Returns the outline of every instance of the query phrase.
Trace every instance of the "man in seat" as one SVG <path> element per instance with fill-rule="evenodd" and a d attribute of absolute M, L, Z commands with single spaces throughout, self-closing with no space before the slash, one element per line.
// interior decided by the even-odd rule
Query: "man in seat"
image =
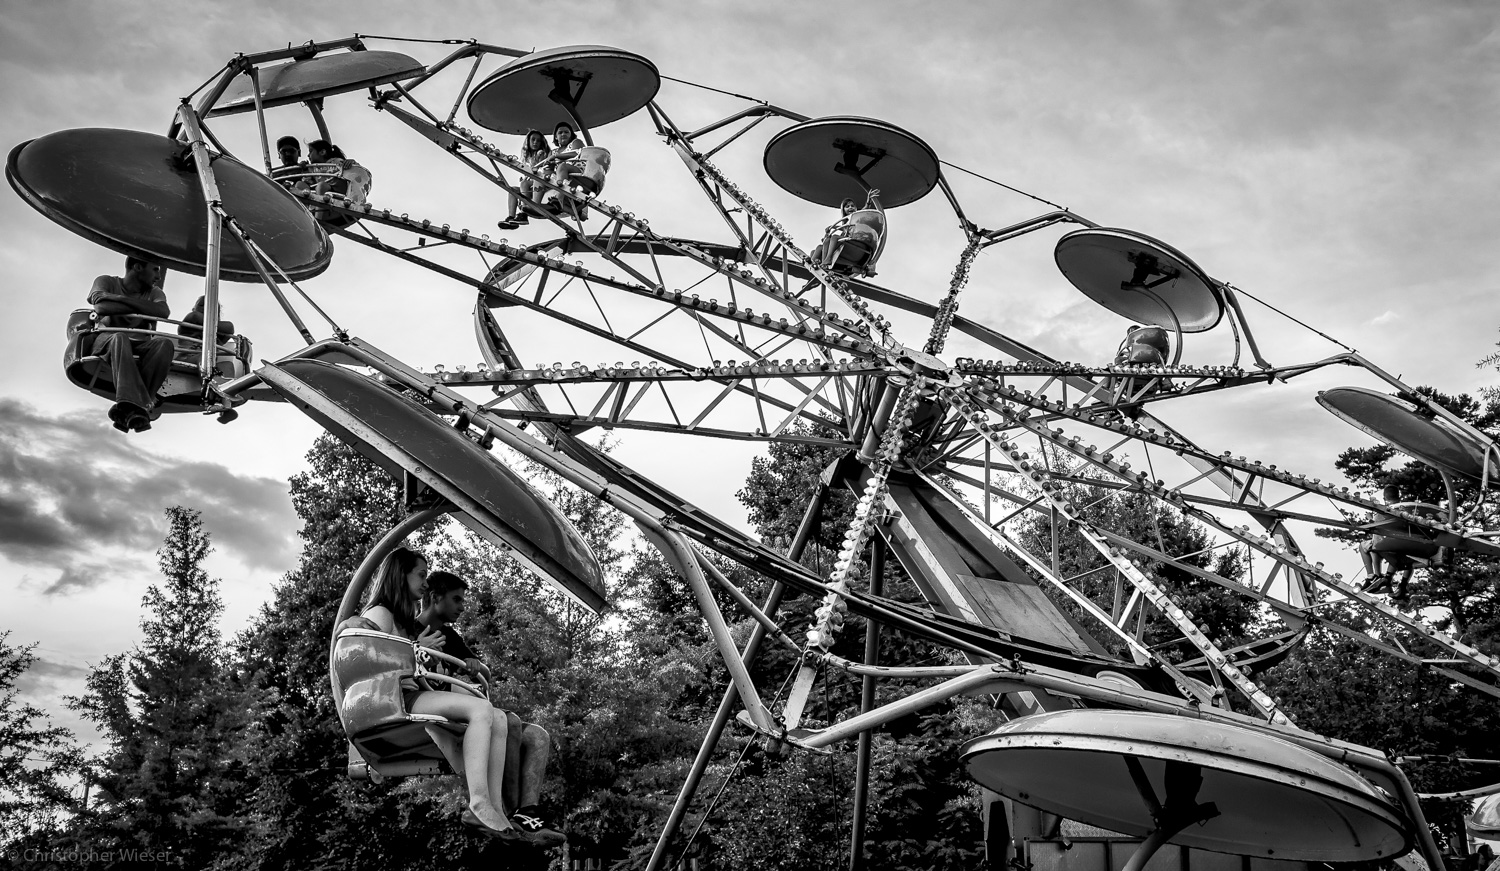
<path fill-rule="evenodd" d="M 509 737 L 520 753 L 509 752 L 505 772 L 505 804 L 516 809 L 511 816 L 512 822 L 528 834 L 533 843 L 544 848 L 558 846 L 566 842 L 566 836 L 551 826 L 539 810 L 541 784 L 550 753 L 550 736 L 542 727 L 521 721 L 517 715 L 496 708 L 494 716 L 507 719 Z M 449 572 L 437 571 L 428 576 L 426 606 L 418 615 L 418 620 L 425 626 L 439 630 L 444 636 L 443 653 L 465 661 L 473 673 L 480 674 L 487 685 L 492 673 L 451 624 L 462 614 L 465 607 L 464 595 L 468 585 L 464 580 Z"/>
<path fill-rule="evenodd" d="M 89 351 L 99 356 L 111 369 L 116 401 L 108 413 L 116 429 L 126 432 L 150 430 L 152 413 L 160 401 L 157 394 L 169 374 L 175 347 L 171 340 L 163 336 L 147 336 L 137 333 L 107 331 L 94 334 Z M 162 287 L 165 272 L 161 265 L 135 256 L 126 258 L 126 274 L 122 277 L 104 275 L 96 278 L 88 295 L 101 327 L 137 330 L 155 330 L 155 319 L 168 317 L 170 312 Z"/>

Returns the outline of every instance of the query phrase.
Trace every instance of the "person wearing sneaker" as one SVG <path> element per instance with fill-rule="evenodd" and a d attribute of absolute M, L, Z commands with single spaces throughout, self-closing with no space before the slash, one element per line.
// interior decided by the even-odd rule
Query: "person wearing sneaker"
<path fill-rule="evenodd" d="M 550 170 L 553 176 L 552 180 L 558 187 L 567 188 L 570 176 L 580 173 L 584 170 L 583 163 L 577 159 L 581 150 L 587 145 L 576 133 L 570 122 L 563 121 L 555 125 L 553 136 L 553 145 L 551 154 L 539 165 L 540 169 Z M 545 199 L 544 204 L 549 210 L 555 213 L 562 210 L 561 199 L 554 193 Z"/>
<path fill-rule="evenodd" d="M 410 675 L 401 680 L 401 694 L 406 711 L 413 714 L 432 714 L 468 724 L 458 747 L 456 767 L 461 764 L 469 799 L 461 817 L 463 823 L 489 836 L 515 842 L 532 843 L 530 835 L 507 815 L 503 798 L 508 739 L 506 719 L 494 717 L 493 710 L 485 700 L 468 694 L 423 689 Z M 427 592 L 428 564 L 424 555 L 405 547 L 398 547 L 383 560 L 360 619 L 347 621 L 342 627 L 372 628 L 380 632 L 401 636 L 431 650 L 443 651 L 447 640 L 441 632 L 420 622 L 421 601 Z"/>
<path fill-rule="evenodd" d="M 516 229 L 519 225 L 529 223 L 529 217 L 521 207 L 522 199 L 529 205 L 539 200 L 541 191 L 537 187 L 535 181 L 529 176 L 522 176 L 519 185 L 521 196 L 510 194 L 509 215 L 497 225 L 502 229 Z M 539 175 L 545 175 L 545 169 L 539 168 L 552 153 L 544 135 L 539 131 L 533 129 L 528 131 L 524 143 L 522 154 L 523 161 Z"/>
<path fill-rule="evenodd" d="M 151 413 L 159 402 L 157 394 L 169 374 L 175 346 L 168 337 L 146 334 L 156 328 L 155 318 L 169 318 L 170 312 L 162 286 L 165 272 L 162 265 L 130 255 L 126 260 L 126 273 L 124 277 L 100 276 L 93 282 L 88 298 L 104 330 L 93 335 L 89 352 L 99 356 L 111 371 L 116 401 L 108 413 L 115 427 L 123 432 L 143 431 L 151 428 Z"/>
<path fill-rule="evenodd" d="M 497 708 L 492 709 L 493 729 L 509 734 L 502 792 L 505 806 L 518 808 L 510 817 L 512 824 L 528 835 L 531 843 L 544 849 L 565 844 L 567 837 L 552 825 L 539 809 L 542 783 L 551 748 L 550 735 L 539 725 L 524 722 L 514 713 Z M 451 572 L 437 571 L 427 576 L 427 595 L 424 607 L 417 619 L 422 626 L 440 632 L 444 640 L 442 652 L 464 661 L 472 674 L 480 677 L 487 686 L 492 673 L 452 625 L 464 612 L 467 582 Z"/>

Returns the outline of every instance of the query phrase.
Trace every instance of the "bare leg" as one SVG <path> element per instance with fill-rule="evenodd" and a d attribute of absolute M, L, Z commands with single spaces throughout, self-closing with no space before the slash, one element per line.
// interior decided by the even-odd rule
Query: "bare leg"
<path fill-rule="evenodd" d="M 494 748 L 491 707 L 481 699 L 448 692 L 421 692 L 412 703 L 412 713 L 436 714 L 452 720 L 467 722 L 467 726 L 462 743 L 462 757 L 469 794 L 469 810 L 485 825 L 500 832 L 513 828 L 506 814 L 500 809 L 492 791 L 491 754 Z M 500 753 L 504 750 L 504 731 L 500 735 Z M 503 773 L 503 754 L 497 774 Z"/>

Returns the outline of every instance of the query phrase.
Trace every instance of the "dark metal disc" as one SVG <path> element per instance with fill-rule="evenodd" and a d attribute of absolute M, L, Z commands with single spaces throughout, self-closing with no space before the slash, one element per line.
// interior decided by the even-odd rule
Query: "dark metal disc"
<path fill-rule="evenodd" d="M 10 184 L 28 204 L 70 231 L 126 255 L 144 255 L 174 270 L 203 275 L 206 261 L 207 215 L 199 179 L 184 143 L 158 134 L 116 129 L 82 128 L 56 132 L 16 146 L 9 154 L 5 173 Z M 330 263 L 333 248 L 327 234 L 300 203 L 273 180 L 230 157 L 214 157 L 212 166 L 224 208 L 293 280 L 319 275 Z M 226 281 L 255 282 L 261 280 L 244 248 L 226 231 L 221 249 L 220 276 Z"/>
<path fill-rule="evenodd" d="M 846 153 L 855 157 L 855 167 L 868 168 L 863 174 L 866 185 L 879 190 L 882 206 L 892 208 L 921 199 L 935 187 L 939 178 L 939 160 L 932 148 L 910 132 L 883 121 L 853 116 L 837 116 L 809 120 L 782 131 L 767 143 L 763 162 L 768 176 L 785 190 L 801 198 L 825 206 L 837 208 L 845 197 L 864 203 L 866 194 L 854 177 L 835 168 L 845 163 Z"/>
<path fill-rule="evenodd" d="M 318 360 L 299 359 L 263 366 L 257 373 L 280 394 L 348 444 L 398 478 L 408 471 L 458 507 L 457 519 L 517 558 L 520 562 L 595 613 L 607 609 L 603 572 L 589 547 L 565 516 L 512 470 L 431 411 L 377 381 L 346 368 Z"/>
<path fill-rule="evenodd" d="M 414 58 L 398 52 L 365 50 L 335 53 L 258 68 L 257 73 L 261 90 L 263 108 L 269 108 L 364 89 L 369 87 L 412 78 L 424 72 L 425 67 Z M 248 73 L 242 73 L 233 79 L 225 92 L 207 114 L 211 117 L 253 111 L 255 107 L 253 88 Z"/>
<path fill-rule="evenodd" d="M 534 52 L 508 63 L 471 90 L 467 103 L 469 115 L 480 126 L 505 134 L 523 135 L 533 128 L 549 134 L 558 122 L 571 121 L 564 107 L 549 96 L 560 81 L 578 98 L 576 110 L 579 120 L 591 130 L 635 113 L 653 99 L 660 87 L 660 75 L 654 64 L 644 57 L 612 46 L 574 45 Z"/>
<path fill-rule="evenodd" d="M 1490 447 L 1439 418 L 1428 418 L 1418 413 L 1415 406 L 1394 397 L 1364 388 L 1344 387 L 1320 392 L 1317 397 L 1319 404 L 1343 420 L 1391 447 L 1427 465 L 1478 482 L 1484 477 L 1486 451 Z M 1490 480 L 1500 479 L 1500 469 L 1491 466 Z"/>
<path fill-rule="evenodd" d="M 1060 238 L 1055 249 L 1055 261 L 1066 278 L 1084 294 L 1110 310 L 1133 321 L 1171 329 L 1179 325 L 1183 332 L 1203 332 L 1217 325 L 1223 314 L 1223 300 L 1216 283 L 1184 254 L 1165 243 L 1145 235 L 1122 229 L 1092 228 L 1075 231 Z"/>
<path fill-rule="evenodd" d="M 1201 719 L 1154 713 L 1101 710 L 1067 710 L 1016 719 L 964 745 L 962 759 L 969 777 L 983 786 L 1026 805 L 1133 836 L 1146 836 L 1158 827 L 1125 761 L 1138 761 L 1159 801 L 1165 801 L 1167 762 L 1196 767 L 1203 777 L 1195 801 L 1215 804 L 1218 814 L 1171 837 L 1171 843 L 1217 852 L 1293 861 L 1365 861 L 1391 857 L 1411 847 L 1410 821 L 1388 798 L 1352 771 L 1289 741 L 1255 730 Z"/>

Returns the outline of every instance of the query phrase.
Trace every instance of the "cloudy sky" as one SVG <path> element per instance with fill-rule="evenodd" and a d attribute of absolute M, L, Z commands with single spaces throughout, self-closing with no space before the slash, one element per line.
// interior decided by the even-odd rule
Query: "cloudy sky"
<path fill-rule="evenodd" d="M 58 129 L 89 126 L 165 130 L 176 102 L 236 53 L 357 34 L 469 38 L 521 49 L 583 43 L 615 44 L 653 58 L 663 74 L 766 100 L 809 115 L 858 114 L 889 120 L 924 137 L 946 160 L 1067 206 L 1102 224 L 1132 228 L 1171 242 L 1211 272 L 1344 341 L 1410 381 L 1472 391 L 1495 380 L 1472 364 L 1491 349 L 1500 320 L 1494 248 L 1500 168 L 1496 7 L 1481 3 L 863 2 L 854 15 L 845 4 L 522 2 L 257 4 L 0 0 L 0 127 L 7 147 Z M 317 429 L 286 406 L 250 407 L 234 425 L 179 415 L 128 439 L 107 425 L 106 402 L 69 387 L 60 370 L 64 320 L 98 274 L 120 274 L 122 258 L 62 231 L 8 193 L 0 194 L 0 270 L 9 277 L 10 365 L 0 372 L 0 563 L 8 594 L 0 625 L 43 657 L 26 690 L 73 725 L 57 698 L 78 688 L 83 667 L 131 646 L 168 504 L 200 508 L 218 547 L 208 568 L 224 580 L 227 631 L 238 630 L 297 555 L 296 522 L 285 491 Z M 471 292 L 342 245 L 329 272 L 307 285 L 339 322 L 417 366 L 478 360 L 469 343 Z M 963 312 L 1063 359 L 1098 362 L 1110 355 L 1124 322 L 1075 293 L 1051 264 L 1057 231 L 991 249 L 977 264 Z M 460 226 L 488 227 L 504 204 L 418 137 L 350 95 L 327 104 L 335 139 L 376 173 L 373 203 Z M 1179 422 L 1206 443 L 1328 478 L 1336 450 L 1362 438 L 1313 406 L 1312 393 L 1354 377 L 1333 372 L 1308 382 L 1237 393 L 1213 419 Z M 599 132 L 616 154 L 608 198 L 668 229 L 692 235 L 696 187 L 637 115 Z M 893 213 L 881 281 L 929 301 L 940 297 L 962 241 L 940 196 Z M 730 519 L 742 517 L 732 495 L 754 452 L 741 445 L 693 444 L 691 466 L 675 441 L 626 438 L 623 459 Z M 768 123 L 719 161 L 805 241 L 828 216 L 781 193 L 758 169 Z M 267 358 L 295 350 L 298 339 L 261 290 L 240 284 L 227 290 L 227 312 Z M 1040 203 L 950 170 L 968 214 L 983 226 L 1000 227 L 1046 210 Z M 1318 358 L 1336 349 L 1255 305 L 1248 312 L 1273 362 Z M 699 126 L 745 104 L 667 81 L 657 99 L 682 127 Z M 241 117 L 215 126 L 230 146 L 256 162 L 253 127 Z M 304 112 L 290 108 L 273 115 L 274 134 L 316 135 Z M 1225 363 L 1226 337 L 1197 338 L 1185 358 Z M 166 289 L 177 313 L 201 292 L 193 278 L 175 274 Z M 370 42 L 434 61 L 443 46 Z M 901 321 L 912 345 L 926 329 Z M 957 340 L 948 355 L 982 352 Z"/>

